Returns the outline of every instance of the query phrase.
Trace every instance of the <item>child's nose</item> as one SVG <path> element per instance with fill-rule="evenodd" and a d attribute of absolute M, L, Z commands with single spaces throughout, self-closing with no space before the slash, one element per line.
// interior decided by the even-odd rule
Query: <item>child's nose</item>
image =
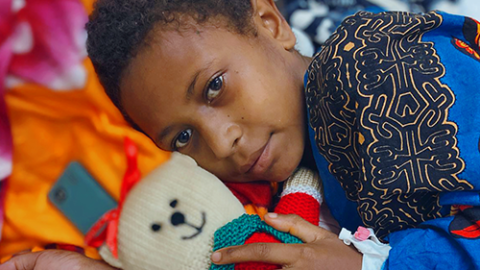
<path fill-rule="evenodd" d="M 234 153 L 241 138 L 243 134 L 242 128 L 238 124 L 230 122 L 225 122 L 219 123 L 210 123 L 207 128 L 204 132 L 204 138 L 209 147 L 216 157 L 216 158 L 221 159 L 226 158 L 230 156 Z"/>

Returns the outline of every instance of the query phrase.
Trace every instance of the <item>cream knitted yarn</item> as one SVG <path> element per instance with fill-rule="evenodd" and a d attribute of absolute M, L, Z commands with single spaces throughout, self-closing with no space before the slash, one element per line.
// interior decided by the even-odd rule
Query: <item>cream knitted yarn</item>
<path fill-rule="evenodd" d="M 285 196 L 289 194 L 298 193 L 304 193 L 309 195 L 316 199 L 319 204 L 323 204 L 323 185 L 319 177 L 318 173 L 313 171 L 306 168 L 300 167 L 292 175 L 285 183 L 281 196 Z"/>

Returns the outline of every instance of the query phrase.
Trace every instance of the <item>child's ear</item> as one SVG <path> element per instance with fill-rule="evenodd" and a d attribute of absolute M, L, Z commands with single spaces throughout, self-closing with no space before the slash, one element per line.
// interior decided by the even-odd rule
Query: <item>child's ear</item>
<path fill-rule="evenodd" d="M 287 50 L 293 49 L 296 43 L 296 38 L 287 22 L 276 6 L 274 0 L 251 0 L 252 6 L 254 10 L 254 19 L 257 27 L 262 28 L 270 32 L 271 36 L 275 39 L 282 44 L 283 47 Z"/>

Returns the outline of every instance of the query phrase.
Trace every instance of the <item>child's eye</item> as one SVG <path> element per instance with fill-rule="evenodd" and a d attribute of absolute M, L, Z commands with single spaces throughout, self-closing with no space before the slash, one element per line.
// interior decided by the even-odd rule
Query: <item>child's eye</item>
<path fill-rule="evenodd" d="M 220 93 L 223 87 L 223 75 L 221 75 L 216 77 L 209 83 L 209 84 L 206 90 L 206 91 L 205 95 L 208 102 L 212 102 Z"/>
<path fill-rule="evenodd" d="M 186 146 L 190 140 L 191 139 L 192 131 L 191 129 L 187 129 L 183 131 L 176 137 L 176 138 L 174 142 L 174 149 L 176 149 L 177 150 Z"/>

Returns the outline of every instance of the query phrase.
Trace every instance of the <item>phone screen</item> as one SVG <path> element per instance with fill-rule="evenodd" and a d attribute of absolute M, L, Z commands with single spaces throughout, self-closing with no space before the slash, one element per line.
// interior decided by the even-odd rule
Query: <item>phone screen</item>
<path fill-rule="evenodd" d="M 79 162 L 73 162 L 68 165 L 66 169 L 51 189 L 48 195 L 49 200 L 85 235 L 95 223 L 103 214 L 117 206 L 117 203 L 109 194 L 90 174 Z"/>

